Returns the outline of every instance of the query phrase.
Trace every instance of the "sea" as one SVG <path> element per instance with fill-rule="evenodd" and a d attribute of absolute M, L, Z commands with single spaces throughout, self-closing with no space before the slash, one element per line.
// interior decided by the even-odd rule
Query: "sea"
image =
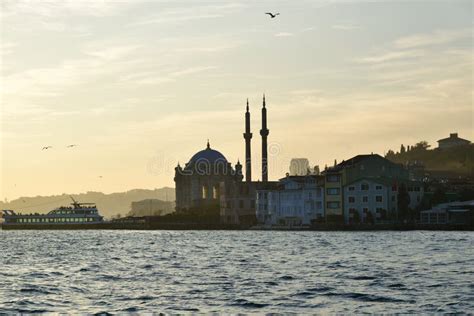
<path fill-rule="evenodd" d="M 0 313 L 79 313 L 87 314 L 170 313 L 250 313 L 254 314 L 289 313 L 307 314 L 338 313 L 474 313 L 474 232 L 416 231 L 328 232 L 260 231 L 123 231 L 101 230 L 77 231 L 0 231 Z"/>

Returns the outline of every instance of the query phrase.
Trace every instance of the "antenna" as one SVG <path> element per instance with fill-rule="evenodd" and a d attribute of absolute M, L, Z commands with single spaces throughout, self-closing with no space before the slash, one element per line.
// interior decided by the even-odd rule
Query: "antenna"
<path fill-rule="evenodd" d="M 70 203 L 76 208 L 80 208 L 80 204 L 71 196 L 69 197 L 72 199 L 73 203 Z"/>

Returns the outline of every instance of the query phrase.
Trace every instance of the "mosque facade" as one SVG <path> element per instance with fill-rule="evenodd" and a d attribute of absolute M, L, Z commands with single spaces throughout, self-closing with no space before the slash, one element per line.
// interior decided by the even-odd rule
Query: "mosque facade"
<path fill-rule="evenodd" d="M 251 224 L 256 222 L 255 202 L 257 189 L 268 186 L 268 169 L 267 140 L 269 133 L 267 126 L 267 113 L 265 95 L 263 101 L 261 112 L 262 116 L 262 126 L 260 132 L 262 139 L 262 181 L 252 181 L 251 137 L 250 114 L 248 99 L 245 114 L 245 128 L 243 136 L 245 141 L 245 180 L 242 171 L 242 166 L 239 161 L 234 167 L 221 152 L 211 148 L 209 141 L 207 147 L 193 155 L 189 161 L 184 167 L 179 165 L 175 168 L 176 212 L 184 212 L 188 210 L 196 210 L 219 209 L 221 221 L 226 224 L 241 224 L 246 223 Z"/>

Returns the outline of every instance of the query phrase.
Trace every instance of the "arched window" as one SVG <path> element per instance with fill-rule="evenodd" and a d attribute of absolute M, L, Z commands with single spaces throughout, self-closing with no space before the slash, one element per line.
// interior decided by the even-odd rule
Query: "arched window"
<path fill-rule="evenodd" d="M 218 187 L 216 184 L 213 189 L 213 199 L 218 199 L 219 195 L 219 192 Z"/>
<path fill-rule="evenodd" d="M 208 190 L 207 186 L 203 185 L 202 188 L 202 199 L 206 199 L 208 195 Z"/>

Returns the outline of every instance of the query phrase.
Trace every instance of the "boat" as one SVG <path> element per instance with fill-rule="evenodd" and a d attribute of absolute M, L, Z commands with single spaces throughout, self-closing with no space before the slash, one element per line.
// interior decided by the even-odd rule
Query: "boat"
<path fill-rule="evenodd" d="M 27 214 L 17 213 L 12 210 L 2 210 L 2 216 L 3 222 L 2 229 L 15 228 L 51 228 L 69 226 L 79 226 L 99 224 L 104 222 L 103 217 L 100 215 L 95 203 L 79 203 L 71 196 L 72 201 L 71 206 L 68 207 L 62 206 L 53 210 L 46 214 L 31 213 Z"/>

